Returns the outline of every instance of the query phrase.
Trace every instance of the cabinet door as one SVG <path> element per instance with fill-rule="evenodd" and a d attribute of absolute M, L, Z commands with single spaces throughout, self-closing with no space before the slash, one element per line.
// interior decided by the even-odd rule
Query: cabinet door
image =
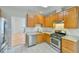
<path fill-rule="evenodd" d="M 57 21 L 58 19 L 58 15 L 60 14 L 56 13 L 52 15 L 52 19 L 53 21 Z"/>
<path fill-rule="evenodd" d="M 29 27 L 34 27 L 35 25 L 35 21 L 36 21 L 34 16 L 29 16 L 31 15 L 28 16 L 27 25 Z"/>
<path fill-rule="evenodd" d="M 51 20 L 51 16 L 47 16 L 49 17 L 46 17 L 45 22 L 45 27 L 53 27 L 53 21 Z"/>
<path fill-rule="evenodd" d="M 77 28 L 77 17 L 76 8 L 72 8 L 64 12 L 65 16 L 64 14 L 64 27 L 67 28 Z"/>
<path fill-rule="evenodd" d="M 46 41 L 49 45 L 50 43 L 50 35 L 45 33 L 44 36 L 45 43 Z"/>
<path fill-rule="evenodd" d="M 76 50 L 75 51 L 76 47 L 76 43 L 67 39 L 62 39 L 62 51 L 65 50 L 69 52 L 75 52 Z"/>
<path fill-rule="evenodd" d="M 45 25 L 44 21 L 45 19 L 46 18 L 42 15 L 36 15 L 37 24 L 41 24 L 43 27 Z"/>
<path fill-rule="evenodd" d="M 36 43 L 38 44 L 44 42 L 43 35 L 42 33 L 38 34 L 36 36 Z"/>

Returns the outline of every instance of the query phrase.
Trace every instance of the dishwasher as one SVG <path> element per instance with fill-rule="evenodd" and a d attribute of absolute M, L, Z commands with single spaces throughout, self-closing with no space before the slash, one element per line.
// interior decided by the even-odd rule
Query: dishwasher
<path fill-rule="evenodd" d="M 26 46 L 31 47 L 36 45 L 36 35 L 27 35 L 26 33 Z"/>

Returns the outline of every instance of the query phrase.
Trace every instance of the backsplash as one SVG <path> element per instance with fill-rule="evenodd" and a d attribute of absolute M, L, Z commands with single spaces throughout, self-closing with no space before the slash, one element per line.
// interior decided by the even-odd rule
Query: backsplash
<path fill-rule="evenodd" d="M 79 36 L 79 29 L 66 29 L 67 34 L 70 35 L 75 36 Z"/>
<path fill-rule="evenodd" d="M 79 36 L 79 29 L 66 29 L 66 31 L 67 35 L 78 36 Z M 43 32 L 54 32 L 55 29 L 51 28 L 43 28 Z M 35 28 L 31 28 L 27 27 L 26 30 L 26 32 L 35 32 L 34 29 Z"/>
<path fill-rule="evenodd" d="M 43 32 L 52 32 L 54 30 L 51 28 L 43 28 Z M 34 28 L 32 28 L 26 27 L 26 32 L 35 32 Z"/>

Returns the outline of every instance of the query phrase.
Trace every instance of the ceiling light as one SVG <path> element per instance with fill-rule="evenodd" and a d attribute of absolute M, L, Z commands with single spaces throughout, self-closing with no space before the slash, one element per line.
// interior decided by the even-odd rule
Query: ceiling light
<path fill-rule="evenodd" d="M 42 7 L 46 8 L 49 6 L 45 5 Z"/>
<path fill-rule="evenodd" d="M 40 11 L 39 13 L 42 14 L 44 12 Z"/>

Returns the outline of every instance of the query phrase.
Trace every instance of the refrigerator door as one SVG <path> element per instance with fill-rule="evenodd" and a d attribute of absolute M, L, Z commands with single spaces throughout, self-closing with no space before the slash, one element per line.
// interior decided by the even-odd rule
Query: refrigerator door
<path fill-rule="evenodd" d="M 5 34 L 5 23 L 6 25 L 5 21 L 6 22 L 4 18 L 0 18 L 0 52 L 4 52 L 5 50 L 6 45 Z"/>
<path fill-rule="evenodd" d="M 4 35 L 4 20 L 3 22 L 2 18 L 0 18 L 0 49 L 1 51 L 1 46 L 3 41 Z"/>

